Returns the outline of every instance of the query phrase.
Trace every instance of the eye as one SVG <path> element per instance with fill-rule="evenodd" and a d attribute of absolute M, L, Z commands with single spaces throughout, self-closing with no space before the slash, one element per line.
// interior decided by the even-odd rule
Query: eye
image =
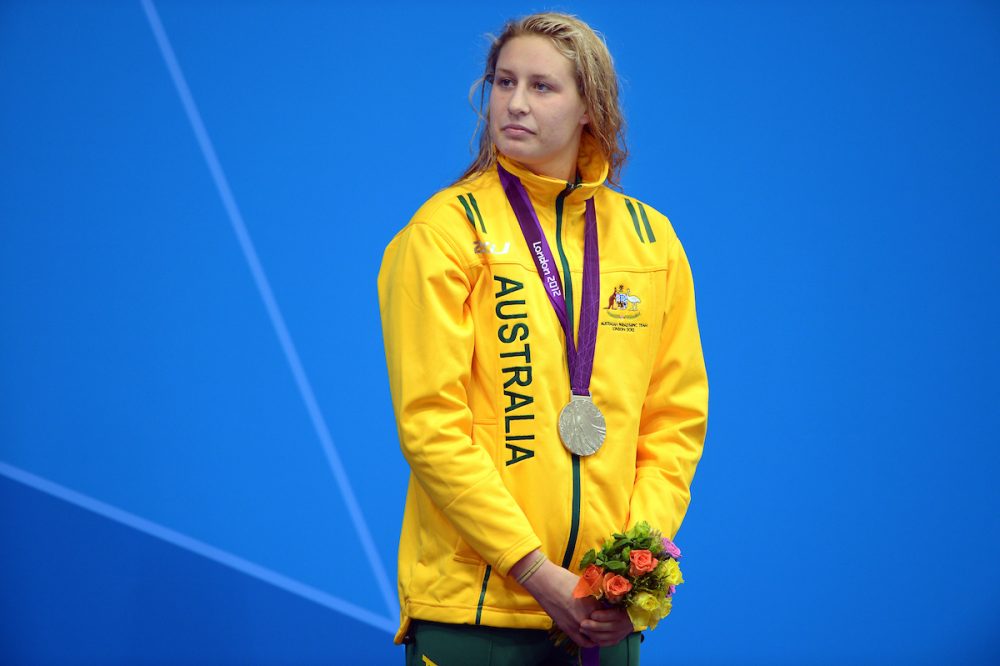
<path fill-rule="evenodd" d="M 507 77 L 502 77 L 496 80 L 496 84 L 503 88 L 510 88 L 513 84 L 513 80 Z"/>
<path fill-rule="evenodd" d="M 548 83 L 542 82 L 536 82 L 535 85 L 536 90 L 543 92 L 547 92 L 552 90 Z"/>

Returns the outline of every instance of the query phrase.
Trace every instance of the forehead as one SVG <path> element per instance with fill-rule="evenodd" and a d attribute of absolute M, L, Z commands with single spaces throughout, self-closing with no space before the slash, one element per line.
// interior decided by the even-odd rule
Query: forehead
<path fill-rule="evenodd" d="M 498 56 L 496 68 L 498 72 L 502 70 L 524 76 L 533 76 L 571 78 L 575 76 L 574 65 L 569 59 L 559 52 L 548 38 L 537 35 L 522 35 L 511 39 L 503 46 Z"/>

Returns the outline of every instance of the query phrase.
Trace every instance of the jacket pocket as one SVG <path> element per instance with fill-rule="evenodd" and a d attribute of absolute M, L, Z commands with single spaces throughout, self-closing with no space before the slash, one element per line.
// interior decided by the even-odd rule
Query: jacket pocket
<path fill-rule="evenodd" d="M 496 465 L 495 440 L 493 434 L 496 427 L 496 423 L 474 423 L 472 433 L 473 445 L 484 448 Z M 459 535 L 454 546 L 453 561 L 467 564 L 478 565 L 484 561 L 477 551 L 473 548 Z"/>
<path fill-rule="evenodd" d="M 455 548 L 455 553 L 453 557 L 453 561 L 469 564 L 478 565 L 483 561 L 479 554 L 460 537 Z"/>

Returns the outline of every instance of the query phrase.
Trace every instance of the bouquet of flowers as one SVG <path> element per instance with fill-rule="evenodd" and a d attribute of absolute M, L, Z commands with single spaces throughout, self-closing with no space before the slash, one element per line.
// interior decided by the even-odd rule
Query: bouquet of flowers
<path fill-rule="evenodd" d="M 680 549 L 646 522 L 640 522 L 630 530 L 612 535 L 599 551 L 591 550 L 584 555 L 580 563 L 583 574 L 573 593 L 576 598 L 591 596 L 603 601 L 608 607 L 624 606 L 636 630 L 652 629 L 671 612 L 673 595 L 678 584 L 684 583 L 678 562 L 681 556 Z"/>

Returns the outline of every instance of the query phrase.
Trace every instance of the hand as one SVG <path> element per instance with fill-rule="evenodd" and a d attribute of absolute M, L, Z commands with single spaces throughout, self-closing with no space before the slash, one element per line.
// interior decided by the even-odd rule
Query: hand
<path fill-rule="evenodd" d="M 575 599 L 572 593 L 579 579 L 577 575 L 547 560 L 524 584 L 525 588 L 538 602 L 557 626 L 575 643 L 581 647 L 594 647 L 598 644 L 586 636 L 581 630 L 581 626 L 599 607 L 597 600 L 592 597 Z M 521 563 L 534 561 L 533 553 L 528 555 L 511 569 L 511 574 L 522 571 L 525 567 Z"/>
<path fill-rule="evenodd" d="M 632 621 L 623 607 L 615 607 L 615 608 L 595 610 L 588 619 L 584 620 L 581 625 L 581 631 L 598 645 L 602 647 L 609 647 L 615 645 L 634 631 Z"/>

